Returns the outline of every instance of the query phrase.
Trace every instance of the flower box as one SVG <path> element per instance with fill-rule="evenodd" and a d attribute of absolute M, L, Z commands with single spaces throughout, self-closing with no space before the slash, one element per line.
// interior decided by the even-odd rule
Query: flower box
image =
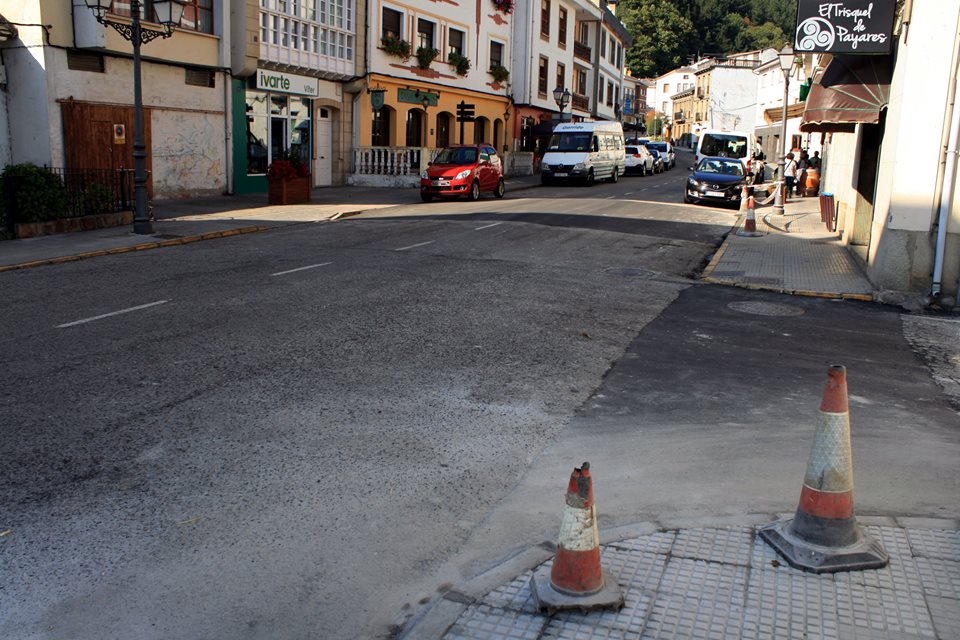
<path fill-rule="evenodd" d="M 308 175 L 304 177 L 295 177 L 268 179 L 268 201 L 270 205 L 279 205 L 300 204 L 310 202 L 311 186 L 311 177 Z"/>

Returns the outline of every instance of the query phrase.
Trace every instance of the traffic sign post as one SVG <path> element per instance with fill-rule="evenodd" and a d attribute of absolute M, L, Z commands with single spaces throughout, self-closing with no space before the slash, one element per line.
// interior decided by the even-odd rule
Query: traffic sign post
<path fill-rule="evenodd" d="M 461 101 L 457 106 L 457 119 L 460 124 L 460 144 L 464 144 L 464 122 L 475 122 L 475 105 L 465 103 L 465 101 Z"/>

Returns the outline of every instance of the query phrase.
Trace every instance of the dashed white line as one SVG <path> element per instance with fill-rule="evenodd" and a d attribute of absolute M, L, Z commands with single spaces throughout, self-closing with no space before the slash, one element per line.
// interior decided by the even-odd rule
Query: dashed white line
<path fill-rule="evenodd" d="M 325 266 L 332 264 L 332 262 L 326 262 L 297 268 L 270 274 L 272 277 L 284 275 L 297 272 L 315 268 Z"/>
<path fill-rule="evenodd" d="M 434 242 L 432 241 L 427 241 L 400 248 L 394 250 L 397 251 L 403 251 L 414 248 L 431 244 Z"/>
<path fill-rule="evenodd" d="M 153 302 L 124 309 L 113 312 L 92 317 L 68 323 L 58 325 L 54 328 L 66 328 L 111 317 L 160 305 L 171 301 L 168 299 Z"/>
<path fill-rule="evenodd" d="M 611 196 L 607 196 L 606 199 L 614 199 L 618 196 L 614 196 L 612 194 Z"/>
<path fill-rule="evenodd" d="M 632 191 L 631 192 L 627 192 L 623 195 L 631 195 L 635 192 Z"/>
<path fill-rule="evenodd" d="M 497 222 L 490 224 L 480 227 L 473 229 L 476 231 L 482 230 L 497 226 L 503 223 L 501 222 Z"/>

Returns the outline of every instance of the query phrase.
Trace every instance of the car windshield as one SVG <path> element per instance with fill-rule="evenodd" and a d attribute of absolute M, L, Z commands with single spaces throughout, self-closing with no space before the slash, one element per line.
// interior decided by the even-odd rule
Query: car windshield
<path fill-rule="evenodd" d="M 469 164 L 473 164 L 477 162 L 478 153 L 476 148 L 466 147 L 452 147 L 443 149 L 434 160 L 434 164 L 462 165 Z"/>
<path fill-rule="evenodd" d="M 667 152 L 666 143 L 648 143 L 648 148 L 652 148 L 662 152 Z"/>
<path fill-rule="evenodd" d="M 591 133 L 556 133 L 551 136 L 548 147 L 548 151 L 589 151 L 591 147 Z"/>
<path fill-rule="evenodd" d="M 724 134 L 710 133 L 703 136 L 700 145 L 700 155 L 707 156 L 715 156 L 735 158 L 743 158 L 747 157 L 747 141 L 746 137 L 729 134 Z"/>
<path fill-rule="evenodd" d="M 712 159 L 708 158 L 701 161 L 697 168 L 697 173 L 704 173 L 737 176 L 744 176 L 744 171 L 743 166 L 740 162 L 734 161 L 728 161 L 720 159 Z"/>

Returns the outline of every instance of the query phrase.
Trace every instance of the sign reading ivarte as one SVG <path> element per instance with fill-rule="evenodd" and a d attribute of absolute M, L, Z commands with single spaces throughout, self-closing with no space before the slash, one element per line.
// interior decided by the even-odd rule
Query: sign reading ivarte
<path fill-rule="evenodd" d="M 838 2 L 819 0 L 798 0 L 797 26 L 794 47 L 797 52 L 817 52 L 837 54 L 886 54 L 891 51 L 893 26 L 896 0 L 849 0 Z"/>

